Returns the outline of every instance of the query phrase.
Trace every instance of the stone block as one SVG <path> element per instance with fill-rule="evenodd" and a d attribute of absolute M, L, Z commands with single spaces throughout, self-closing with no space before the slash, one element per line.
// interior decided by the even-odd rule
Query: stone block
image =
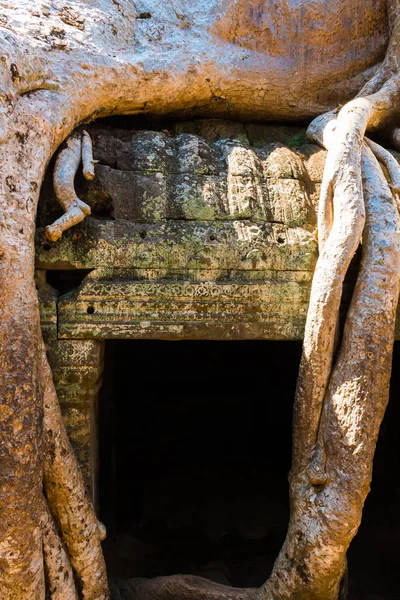
<path fill-rule="evenodd" d="M 124 171 L 140 171 L 146 173 L 162 173 L 165 175 L 174 171 L 175 157 L 175 140 L 161 132 L 141 131 L 132 135 L 130 141 L 123 144 L 117 149 L 116 164 L 116 169 Z"/>
<path fill-rule="evenodd" d="M 93 201 L 93 195 L 103 194 L 104 198 L 103 203 L 108 203 L 112 216 L 116 219 L 125 219 L 149 223 L 160 221 L 166 217 L 166 180 L 164 175 L 160 172 L 148 174 L 118 170 L 100 164 L 96 168 L 96 178 L 93 183 L 81 197 L 91 205 Z"/>
<path fill-rule="evenodd" d="M 176 151 L 176 173 L 186 173 L 196 175 L 217 175 L 224 170 L 224 164 L 215 147 L 208 143 L 202 138 L 195 135 L 185 134 L 175 137 Z"/>
<path fill-rule="evenodd" d="M 168 177 L 168 203 L 167 215 L 168 219 L 181 220 L 211 221 L 228 217 L 227 211 L 223 202 L 226 197 L 226 182 L 224 177 L 204 175 L 181 174 Z"/>
<path fill-rule="evenodd" d="M 289 270 L 306 271 L 313 270 L 317 256 L 317 243 L 314 235 L 303 228 L 288 227 L 282 223 L 256 223 L 249 220 L 231 221 L 170 221 L 162 223 L 145 225 L 121 220 L 103 221 L 88 217 L 81 228 L 79 239 L 73 230 L 65 233 L 61 239 L 51 246 L 45 241 L 43 231 L 37 232 L 37 267 L 49 269 L 94 269 L 98 268 L 121 269 L 165 269 L 171 272 L 178 269 L 237 269 L 242 271 L 255 270 Z"/>
<path fill-rule="evenodd" d="M 134 281 L 124 275 L 125 279 L 114 278 L 97 281 L 93 278 L 88 278 L 82 287 L 73 294 L 62 297 L 59 302 L 59 336 L 64 337 L 82 338 L 165 339 L 301 339 L 307 311 L 311 274 L 267 272 L 263 282 L 215 281 L 180 282 Z"/>

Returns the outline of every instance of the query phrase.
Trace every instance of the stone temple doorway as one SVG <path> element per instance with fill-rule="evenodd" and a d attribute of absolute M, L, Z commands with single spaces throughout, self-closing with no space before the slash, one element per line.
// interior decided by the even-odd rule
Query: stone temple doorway
<path fill-rule="evenodd" d="M 110 575 L 126 577 L 166 575 L 176 573 L 201 574 L 235 586 L 262 585 L 285 538 L 289 513 L 287 476 L 291 460 L 291 417 L 296 377 L 301 350 L 301 342 L 237 341 L 233 342 L 124 340 L 106 343 L 104 382 L 100 396 L 100 516 L 110 532 L 105 551 Z"/>

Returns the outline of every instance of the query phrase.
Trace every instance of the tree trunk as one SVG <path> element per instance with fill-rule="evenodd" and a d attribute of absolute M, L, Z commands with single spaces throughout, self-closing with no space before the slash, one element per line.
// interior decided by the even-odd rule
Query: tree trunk
<path fill-rule="evenodd" d="M 1 597 L 6 600 L 28 598 L 42 600 L 44 596 L 43 562 L 40 523 L 42 511 L 43 415 L 40 364 L 37 349 L 40 332 L 37 295 L 34 283 L 34 256 L 33 252 L 36 206 L 45 167 L 52 149 L 51 138 L 45 118 L 46 103 L 39 104 L 34 127 L 30 121 L 33 117 L 26 99 L 16 110 L 9 124 L 10 136 L 2 147 L 2 179 L 1 202 L 2 226 L 0 230 L 1 265 L 1 309 L 0 330 L 1 384 L 1 434 L 0 506 L 1 510 L 0 531 Z"/>
<path fill-rule="evenodd" d="M 303 14 L 304 46 L 290 29 L 295 15 L 283 9 L 278 15 L 289 31 L 270 43 L 249 10 L 249 1 L 203 0 L 192 10 L 182 1 L 182 14 L 174 9 L 175 3 L 155 0 L 152 18 L 145 18 L 130 0 L 76 0 L 71 8 L 55 4 L 41 9 L 33 0 L 3 1 L 0 16 L 1 57 L 0 66 L 1 221 L 0 244 L 1 313 L 0 318 L 1 401 L 0 426 L 0 597 L 5 600 L 44 600 L 46 592 L 53 599 L 107 600 L 109 594 L 100 545 L 102 531 L 87 498 L 61 419 L 49 367 L 43 353 L 34 276 L 34 226 L 39 192 L 46 167 L 57 148 L 76 126 L 99 116 L 134 113 L 222 115 L 263 118 L 312 118 L 359 95 L 339 112 L 318 117 L 310 127 L 310 136 L 329 149 L 319 213 L 320 255 L 314 279 L 295 403 L 293 463 L 290 481 L 291 517 L 287 538 L 268 582 L 259 590 L 228 589 L 191 576 L 122 583 L 124 599 L 131 593 L 136 600 L 188 599 L 337 600 L 347 549 L 360 523 L 363 504 L 369 488 L 375 444 L 388 397 L 400 254 L 397 200 L 400 171 L 382 148 L 363 142 L 366 129 L 395 125 L 400 93 L 398 66 L 400 0 L 387 0 L 388 22 L 383 1 L 357 0 L 349 6 L 334 0 L 330 17 L 323 1 L 312 3 L 312 12 Z M 363 258 L 340 348 L 334 361 L 335 339 L 343 278 L 362 235 Z M 71 191 L 73 176 L 59 177 L 57 194 L 68 214 L 50 233 L 55 236 L 85 216 L 85 210 Z M 349 18 L 355 19 L 360 31 L 345 52 Z M 83 144 L 70 141 L 74 170 Z M 314 11 L 327 22 L 315 38 Z M 374 153 L 388 167 L 391 187 L 386 183 Z M 342 47 L 346 57 L 337 65 L 328 55 Z M 274 2 L 266 19 L 282 6 Z M 385 60 L 379 62 L 390 37 Z"/>

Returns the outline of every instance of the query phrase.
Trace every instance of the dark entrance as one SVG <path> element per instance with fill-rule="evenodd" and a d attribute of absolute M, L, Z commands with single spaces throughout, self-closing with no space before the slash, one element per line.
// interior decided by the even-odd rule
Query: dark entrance
<path fill-rule="evenodd" d="M 105 550 L 110 575 L 122 577 L 150 577 L 180 573 L 198 574 L 234 586 L 259 586 L 267 578 L 285 536 L 289 512 L 287 475 L 290 468 L 292 407 L 301 348 L 299 342 L 189 342 L 133 341 L 125 340 L 106 343 L 105 379 L 100 400 L 100 510 L 109 532 Z M 362 527 L 349 552 L 350 588 L 352 600 L 398 599 L 397 575 L 400 567 L 397 548 L 400 531 L 400 472 L 399 423 L 400 371 L 393 369 L 391 400 L 378 445 L 372 491 L 367 501 Z M 400 362 L 400 349 L 396 343 L 394 366 Z"/>
<path fill-rule="evenodd" d="M 177 573 L 200 573 L 237 586 L 260 585 L 267 576 L 285 535 L 289 513 L 287 476 L 291 460 L 291 424 L 292 404 L 301 344 L 294 342 L 187 342 L 120 341 L 106 344 L 106 379 L 101 400 L 102 430 L 101 472 L 100 476 L 102 517 L 115 534 L 109 538 L 108 558 L 110 573 L 122 576 L 152 576 Z"/>

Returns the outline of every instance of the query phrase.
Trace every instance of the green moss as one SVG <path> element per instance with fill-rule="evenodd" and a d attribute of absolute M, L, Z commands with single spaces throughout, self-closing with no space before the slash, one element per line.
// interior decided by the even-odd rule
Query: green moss
<path fill-rule="evenodd" d="M 296 134 L 292 136 L 287 140 L 286 145 L 290 148 L 292 148 L 300 146 L 308 143 L 308 137 L 307 139 L 306 129 L 300 131 Z"/>
<path fill-rule="evenodd" d="M 239 135 L 235 135 L 233 139 L 237 140 L 242 143 L 249 145 L 250 145 L 250 142 L 248 136 L 244 134 L 237 134 Z"/>
<path fill-rule="evenodd" d="M 183 212 L 186 219 L 191 220 L 215 220 L 215 213 L 213 207 L 205 205 L 203 197 L 193 197 L 188 199 L 182 206 Z"/>

